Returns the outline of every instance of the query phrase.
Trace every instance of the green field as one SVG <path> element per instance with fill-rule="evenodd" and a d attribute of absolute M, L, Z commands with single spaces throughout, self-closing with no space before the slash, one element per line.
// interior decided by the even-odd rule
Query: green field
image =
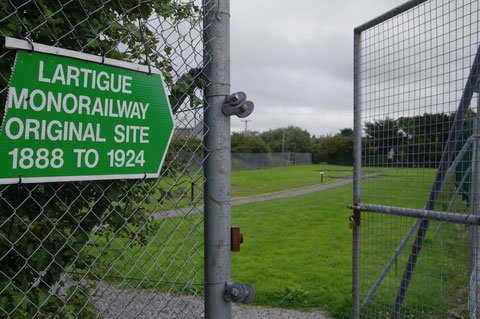
<path fill-rule="evenodd" d="M 318 164 L 314 165 L 306 165 L 279 167 L 254 170 L 248 170 L 232 171 L 231 178 L 231 194 L 232 200 L 254 197 L 261 197 L 276 193 L 303 188 L 332 183 L 347 178 L 351 178 L 353 173 L 352 167 L 346 166 L 327 165 Z M 159 206 L 164 210 L 169 210 L 175 207 L 203 206 L 203 176 L 199 174 L 185 175 L 175 179 L 171 177 L 165 178 L 158 184 L 155 198 L 162 198 L 162 192 L 165 199 Z M 365 169 L 364 174 L 375 172 L 377 169 Z M 320 172 L 324 172 L 322 182 Z"/>
<path fill-rule="evenodd" d="M 245 237 L 241 252 L 232 254 L 232 272 L 234 280 L 252 283 L 257 291 L 256 304 L 302 309 L 313 309 L 328 310 L 331 315 L 348 314 L 350 310 L 351 294 L 351 231 L 348 226 L 348 217 L 351 213 L 345 206 L 352 201 L 351 184 L 340 187 L 291 198 L 261 202 L 232 207 L 232 224 L 239 225 Z"/>
<path fill-rule="evenodd" d="M 468 283 L 469 259 L 468 226 L 430 221 L 420 255 L 402 309 L 404 317 L 427 318 L 442 317 L 448 310 L 460 316 L 465 316 Z M 366 295 L 416 219 L 371 213 L 363 213 L 362 222 L 362 299 Z M 416 208 L 424 208 L 431 190 L 436 170 L 419 168 L 405 168 L 384 172 L 375 179 L 362 181 L 362 200 L 374 204 Z M 365 310 L 369 317 L 388 318 L 388 311 L 391 310 L 401 282 L 404 271 L 414 243 L 415 234 L 410 239 L 381 285 Z M 445 185 L 436 202 L 436 210 L 446 211 L 455 191 L 453 176 Z M 468 213 L 466 202 L 458 195 L 450 211 L 458 213 Z M 438 236 L 434 236 L 439 227 Z"/>
<path fill-rule="evenodd" d="M 254 304 L 299 309 L 307 311 L 314 309 L 325 310 L 334 318 L 349 318 L 351 311 L 351 266 L 352 238 L 347 219 L 352 212 L 345 207 L 352 202 L 352 184 L 300 196 L 241 205 L 232 207 L 232 225 L 240 226 L 245 239 L 240 252 L 232 254 L 232 276 L 234 281 L 248 282 L 255 286 L 257 294 Z M 96 275 L 122 287 L 137 286 L 144 289 L 179 294 L 202 294 L 203 264 L 203 215 L 191 214 L 186 216 L 158 219 L 148 225 L 154 230 L 145 244 L 129 246 L 129 241 L 97 236 L 96 241 L 108 257 L 96 270 Z M 432 237 L 440 223 L 432 221 L 410 290 L 415 298 L 405 300 L 406 310 L 424 305 L 440 309 L 447 307 L 452 310 L 465 293 L 458 287 L 463 287 L 468 267 L 468 247 L 465 243 L 468 233 L 465 227 L 445 224 L 437 240 Z M 362 225 L 362 295 L 366 294 L 412 223 L 413 219 L 365 213 Z M 242 196 L 256 196 L 270 192 L 316 185 L 319 170 L 327 171 L 331 182 L 352 168 L 324 166 L 299 166 L 274 169 L 236 172 L 235 182 L 243 188 Z M 404 199 L 408 206 L 415 207 L 427 200 L 428 192 L 419 192 L 434 175 L 435 170 L 424 170 L 420 173 L 410 170 L 393 172 L 388 171 L 363 183 L 371 199 L 380 190 L 377 204 L 391 204 Z M 405 250 L 372 301 L 381 311 L 391 308 L 410 248 Z M 405 176 L 413 172 L 419 176 L 406 184 Z M 124 277 L 145 279 L 133 283 L 125 282 Z M 447 203 L 450 193 L 441 194 L 441 203 Z M 372 317 L 385 317 L 373 307 Z M 98 257 L 99 249 L 92 248 L 91 254 Z M 423 318 L 432 317 L 433 313 L 424 313 Z M 267 182 L 263 179 L 276 176 Z M 189 283 L 184 285 L 170 282 Z"/>
<path fill-rule="evenodd" d="M 322 184 L 320 172 L 324 172 L 323 180 L 323 184 L 332 183 L 352 176 L 352 167 L 345 166 L 325 165 L 308 165 L 290 166 L 251 170 L 232 171 L 231 178 L 231 194 L 232 200 L 241 199 L 247 197 L 257 197 L 266 196 L 274 193 L 314 186 Z M 154 197 L 166 199 L 159 206 L 164 210 L 169 210 L 175 207 L 203 206 L 203 184 L 204 180 L 202 175 L 198 173 L 197 174 L 185 175 L 175 178 L 169 177 L 162 179 L 156 189 Z M 153 210 L 153 205 L 150 205 L 150 209 Z"/>
<path fill-rule="evenodd" d="M 324 172 L 323 183 L 326 184 L 338 181 L 345 178 L 352 177 L 353 172 L 352 167 L 345 166 L 325 165 L 308 165 L 292 166 L 253 170 L 233 171 L 231 179 L 232 195 L 232 200 L 248 197 L 258 197 L 267 195 L 273 193 L 280 192 L 319 185 L 321 185 L 321 176 L 320 172 Z"/>
<path fill-rule="evenodd" d="M 240 252 L 232 254 L 232 280 L 252 283 L 258 292 L 255 304 L 309 310 L 314 308 L 329 311 L 333 314 L 349 312 L 351 281 L 351 232 L 348 226 L 349 210 L 345 207 L 351 200 L 351 186 L 347 185 L 342 187 L 286 199 L 256 203 L 232 207 L 232 225 L 239 225 L 245 239 Z M 195 285 L 171 285 L 169 281 L 197 283 L 201 283 L 203 276 L 203 227 L 201 215 L 190 215 L 183 217 L 174 217 L 155 221 L 154 228 L 158 230 L 149 241 L 147 250 L 142 246 L 129 247 L 126 240 L 98 237 L 95 242 L 102 246 L 110 242 L 107 253 L 108 259 L 96 271 L 98 275 L 117 285 L 124 287 L 138 283 L 126 283 L 121 277 L 149 279 L 139 283 L 139 287 L 150 290 L 187 294 L 198 293 L 202 294 L 202 287 Z M 94 247 L 90 253 L 99 255 Z"/>

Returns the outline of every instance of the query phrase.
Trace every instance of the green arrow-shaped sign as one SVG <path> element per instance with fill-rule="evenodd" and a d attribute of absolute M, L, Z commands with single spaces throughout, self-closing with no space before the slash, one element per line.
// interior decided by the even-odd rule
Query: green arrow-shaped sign
<path fill-rule="evenodd" d="M 108 65 L 85 60 L 89 55 L 81 54 L 82 59 L 59 55 L 19 50 L 11 79 L 0 138 L 0 183 L 64 181 L 158 177 L 173 131 L 174 125 L 163 81 L 159 72 L 150 74 L 134 70 L 144 66 L 118 62 L 122 67 Z"/>

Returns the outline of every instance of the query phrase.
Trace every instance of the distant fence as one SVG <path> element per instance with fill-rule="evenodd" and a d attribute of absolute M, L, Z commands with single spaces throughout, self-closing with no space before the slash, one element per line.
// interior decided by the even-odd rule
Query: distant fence
<path fill-rule="evenodd" d="M 232 170 L 245 170 L 266 168 L 296 165 L 312 165 L 312 153 L 289 153 L 232 153 L 231 156 Z M 177 169 L 182 170 L 188 168 L 189 171 L 198 171 L 201 167 L 196 163 L 201 163 L 204 156 L 203 153 L 196 153 L 184 152 L 182 153 L 178 153 L 172 154 L 177 165 Z"/>
<path fill-rule="evenodd" d="M 295 165 L 312 165 L 312 153 L 293 153 L 287 152 L 289 153 L 232 153 L 232 170 L 242 170 L 266 168 Z"/>

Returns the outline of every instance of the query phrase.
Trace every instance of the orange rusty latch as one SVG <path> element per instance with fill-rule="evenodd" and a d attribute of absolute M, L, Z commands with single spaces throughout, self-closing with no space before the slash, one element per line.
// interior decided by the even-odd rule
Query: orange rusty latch
<path fill-rule="evenodd" d="M 240 244 L 243 243 L 243 236 L 240 232 L 240 227 L 236 226 L 231 226 L 231 251 L 234 252 L 239 252 L 240 250 Z"/>

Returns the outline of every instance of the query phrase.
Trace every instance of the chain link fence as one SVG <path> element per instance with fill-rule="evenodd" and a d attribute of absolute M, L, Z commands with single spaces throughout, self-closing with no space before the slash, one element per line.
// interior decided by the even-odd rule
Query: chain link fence
<path fill-rule="evenodd" d="M 203 197 L 203 157 L 194 154 L 208 154 L 201 142 L 208 127 L 186 137 L 180 130 L 175 133 L 159 179 L 31 184 L 0 185 L 0 318 L 201 318 L 203 314 L 203 217 L 198 204 Z M 100 1 L 8 0 L 0 3 L 0 35 L 27 40 L 35 51 L 34 42 L 145 65 L 161 70 L 168 89 L 169 99 L 177 126 L 193 129 L 203 124 L 203 90 L 209 82 L 202 73 L 202 68 L 207 59 L 203 53 L 203 33 L 202 8 L 194 1 L 167 0 L 155 1 L 104 0 Z M 9 80 L 16 52 L 1 48 L 0 53 L 0 113 L 4 115 Z M 196 185 L 192 197 L 184 185 Z M 178 158 L 179 153 L 192 156 Z"/>
<path fill-rule="evenodd" d="M 268 168 L 283 166 L 300 165 L 312 165 L 312 153 L 293 153 L 287 152 L 285 153 L 232 153 L 232 170 L 244 170 Z"/>
<path fill-rule="evenodd" d="M 480 239 L 479 224 L 480 148 L 479 141 L 480 117 L 478 113 L 480 68 L 479 62 L 480 24 L 480 9 L 478 1 L 464 0 L 439 0 L 435 1 L 411 1 L 355 29 L 355 182 L 354 211 L 353 318 L 479 318 L 480 268 Z M 378 171 L 377 178 L 361 180 L 359 173 L 363 167 Z"/>
<path fill-rule="evenodd" d="M 297 165 L 312 165 L 312 153 L 292 153 L 288 152 L 286 153 L 231 153 L 231 170 L 248 170 L 268 168 Z M 189 165 L 189 170 L 195 170 L 194 163 L 201 163 L 201 158 L 203 158 L 203 154 L 199 153 L 190 153 L 177 153 L 176 156 L 180 162 L 187 162 L 195 157 L 198 159 Z"/>

